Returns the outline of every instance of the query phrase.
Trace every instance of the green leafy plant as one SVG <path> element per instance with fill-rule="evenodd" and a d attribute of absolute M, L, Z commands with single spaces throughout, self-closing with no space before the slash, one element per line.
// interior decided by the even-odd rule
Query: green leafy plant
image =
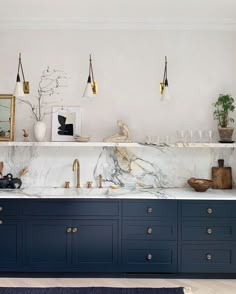
<path fill-rule="evenodd" d="M 214 108 L 215 106 L 215 110 L 213 114 L 215 120 L 218 120 L 218 123 L 220 127 L 224 128 L 228 127 L 228 126 L 230 122 L 234 122 L 234 119 L 230 117 L 229 118 L 229 113 L 234 111 L 235 108 L 234 103 L 234 98 L 229 94 L 220 94 L 217 101 L 214 103 L 213 104 Z"/>

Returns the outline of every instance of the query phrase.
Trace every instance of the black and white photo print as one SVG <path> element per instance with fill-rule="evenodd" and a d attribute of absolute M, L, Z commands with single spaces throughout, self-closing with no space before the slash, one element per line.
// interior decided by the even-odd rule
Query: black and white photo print
<path fill-rule="evenodd" d="M 75 141 L 74 136 L 76 135 L 80 135 L 81 129 L 81 109 L 78 107 L 53 107 L 52 114 L 52 141 Z"/>

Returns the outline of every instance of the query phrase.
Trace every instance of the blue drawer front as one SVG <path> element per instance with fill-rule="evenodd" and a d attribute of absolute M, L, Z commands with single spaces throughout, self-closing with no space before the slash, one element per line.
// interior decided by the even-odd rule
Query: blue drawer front
<path fill-rule="evenodd" d="M 185 241 L 197 240 L 201 241 L 206 240 L 204 241 L 216 240 L 223 241 L 232 240 L 236 240 L 236 220 L 221 220 L 216 219 L 218 220 L 193 220 L 188 221 L 186 220 L 182 221 L 182 240 Z"/>
<path fill-rule="evenodd" d="M 177 202 L 174 200 L 153 200 L 140 201 L 130 200 L 132 201 L 128 200 L 123 202 L 123 216 L 126 217 L 147 217 L 151 218 L 152 217 L 172 217 L 177 216 Z"/>
<path fill-rule="evenodd" d="M 140 241 L 134 242 L 136 241 L 123 241 L 123 264 L 126 271 L 143 272 L 173 272 L 177 271 L 177 242 L 166 242 L 162 241 L 158 242 Z"/>
<path fill-rule="evenodd" d="M 100 201 L 92 200 L 88 200 L 68 201 L 70 200 L 63 201 L 53 200 L 55 201 L 49 200 L 45 201 L 40 199 L 39 201 L 35 201 L 27 202 L 23 209 L 23 214 L 31 216 L 67 216 L 71 217 L 76 216 L 90 216 L 94 217 L 105 216 L 119 216 L 119 205 L 118 201 L 112 200 L 98 200 Z"/>
<path fill-rule="evenodd" d="M 236 244 L 216 244 L 215 242 L 205 244 L 201 243 L 195 243 L 193 244 L 186 244 L 182 245 L 181 256 L 182 254 L 182 259 L 181 272 L 200 272 L 204 273 L 207 272 L 214 273 L 235 272 L 236 268 L 236 260 L 235 256 L 236 252 Z"/>
<path fill-rule="evenodd" d="M 206 217 L 210 218 L 221 217 L 225 217 L 229 218 L 232 217 L 236 217 L 236 201 L 183 201 L 182 204 L 182 217 Z"/>
<path fill-rule="evenodd" d="M 154 240 L 176 240 L 177 238 L 177 224 L 175 218 L 172 220 L 165 220 L 167 219 L 162 220 L 158 220 L 154 221 L 150 220 L 146 221 L 133 220 L 131 221 L 127 220 L 123 222 L 123 238 L 127 239 L 131 239 Z"/>

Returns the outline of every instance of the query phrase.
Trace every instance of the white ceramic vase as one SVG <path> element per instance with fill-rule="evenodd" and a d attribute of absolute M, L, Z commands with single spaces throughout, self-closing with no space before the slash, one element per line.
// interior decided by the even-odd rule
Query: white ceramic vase
<path fill-rule="evenodd" d="M 45 122 L 41 121 L 36 121 L 34 125 L 34 134 L 36 141 L 40 142 L 44 140 L 46 132 L 46 126 Z"/>

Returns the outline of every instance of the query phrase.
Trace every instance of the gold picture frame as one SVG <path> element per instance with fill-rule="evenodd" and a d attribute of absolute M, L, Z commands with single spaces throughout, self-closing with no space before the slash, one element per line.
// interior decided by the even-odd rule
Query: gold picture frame
<path fill-rule="evenodd" d="M 14 130 L 15 112 L 15 98 L 13 95 L 9 94 L 0 94 L 0 141 L 13 141 L 14 139 Z"/>

